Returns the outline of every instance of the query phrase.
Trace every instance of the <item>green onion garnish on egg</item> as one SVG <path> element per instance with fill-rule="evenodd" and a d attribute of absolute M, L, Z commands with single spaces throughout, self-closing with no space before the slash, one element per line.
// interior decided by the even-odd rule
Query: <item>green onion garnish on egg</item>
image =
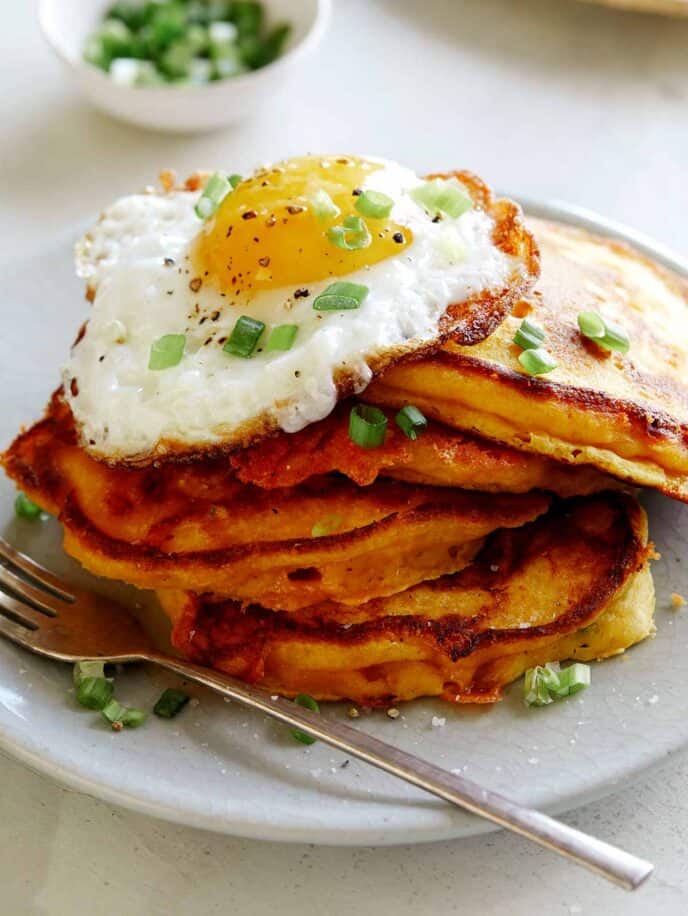
<path fill-rule="evenodd" d="M 376 219 L 380 219 L 388 217 L 394 205 L 394 201 L 388 196 L 380 191 L 370 190 L 362 193 L 356 198 L 355 209 L 360 213 L 365 216 Z"/>
<path fill-rule="evenodd" d="M 310 199 L 311 208 L 317 219 L 323 222 L 337 217 L 341 213 L 340 209 L 334 202 L 329 194 L 321 188 L 313 193 Z"/>
<path fill-rule="evenodd" d="M 111 701 L 113 690 L 112 682 L 104 677 L 86 677 L 82 679 L 77 688 L 76 697 L 79 704 L 87 708 L 97 710 L 101 710 Z"/>
<path fill-rule="evenodd" d="M 346 218 L 341 226 L 332 226 L 327 233 L 328 240 L 337 247 L 346 250 L 360 250 L 366 248 L 371 244 L 372 238 L 370 233 L 365 223 L 360 217 L 351 216 Z"/>
<path fill-rule="evenodd" d="M 421 433 L 427 428 L 428 422 L 426 418 L 418 408 L 413 405 L 406 405 L 395 415 L 395 421 L 406 437 L 412 440 L 416 440 Z"/>
<path fill-rule="evenodd" d="M 229 180 L 220 173 L 214 173 L 208 181 L 196 205 L 195 210 L 198 217 L 205 220 L 211 217 L 216 211 L 222 201 L 230 191 L 232 187 Z"/>
<path fill-rule="evenodd" d="M 433 215 L 443 213 L 453 218 L 458 218 L 473 207 L 473 202 L 467 192 L 460 187 L 457 179 L 450 179 L 446 180 L 437 178 L 426 182 L 410 191 L 410 195 L 415 202 L 425 208 L 427 212 Z"/>
<path fill-rule="evenodd" d="M 15 514 L 19 517 L 27 520 L 34 521 L 40 517 L 42 511 L 40 507 L 26 496 L 23 492 L 19 492 L 16 497 L 14 504 Z"/>
<path fill-rule="evenodd" d="M 528 375 L 535 376 L 546 374 L 556 369 L 558 365 L 556 361 L 545 349 L 538 347 L 539 348 L 526 349 L 521 352 L 518 357 L 519 362 Z"/>
<path fill-rule="evenodd" d="M 367 296 L 369 291 L 367 286 L 346 281 L 337 281 L 329 286 L 313 300 L 313 309 L 320 311 L 332 311 L 354 309 L 359 308 Z"/>
<path fill-rule="evenodd" d="M 230 175 L 228 179 L 230 185 L 232 189 L 235 189 L 239 183 L 243 182 L 243 177 L 240 175 L 235 173 Z"/>
<path fill-rule="evenodd" d="M 623 329 L 606 321 L 597 312 L 580 312 L 577 317 L 578 326 L 582 334 L 606 349 L 626 354 L 630 348 L 630 339 Z"/>
<path fill-rule="evenodd" d="M 180 690 L 172 688 L 168 688 L 162 694 L 155 704 L 153 711 L 156 716 L 169 719 L 174 718 L 184 707 L 188 703 L 190 698 L 188 694 Z"/>
<path fill-rule="evenodd" d="M 266 352 L 283 351 L 287 351 L 291 349 L 298 331 L 298 326 L 291 324 L 284 324 L 273 328 L 267 340 L 266 347 Z"/>
<path fill-rule="evenodd" d="M 184 334 L 169 334 L 161 337 L 152 344 L 149 358 L 148 369 L 157 371 L 167 369 L 178 365 L 181 361 L 183 356 L 186 343 L 186 338 Z"/>
<path fill-rule="evenodd" d="M 298 705 L 319 714 L 320 710 L 319 705 L 313 697 L 307 694 L 299 694 L 294 698 L 294 702 Z M 304 744 L 309 745 L 315 744 L 317 739 L 306 733 L 298 729 L 294 728 L 290 730 L 291 736 L 296 740 Z"/>
<path fill-rule="evenodd" d="M 266 326 L 262 321 L 244 315 L 238 319 L 223 349 L 227 353 L 244 358 L 250 358 Z"/>
<path fill-rule="evenodd" d="M 513 342 L 523 349 L 539 349 L 546 336 L 545 332 L 538 326 L 531 322 L 525 317 L 514 335 Z"/>
<path fill-rule="evenodd" d="M 364 404 L 360 404 L 353 407 L 350 413 L 349 430 L 349 436 L 352 441 L 363 448 L 369 449 L 376 448 L 383 444 L 387 425 L 387 417 L 379 408 Z"/>

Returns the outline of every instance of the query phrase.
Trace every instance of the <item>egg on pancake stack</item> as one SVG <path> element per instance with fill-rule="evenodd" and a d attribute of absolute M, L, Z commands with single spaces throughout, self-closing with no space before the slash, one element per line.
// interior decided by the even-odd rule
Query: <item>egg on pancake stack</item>
<path fill-rule="evenodd" d="M 422 179 L 395 163 L 345 156 L 295 158 L 250 176 L 195 176 L 179 189 L 166 175 L 163 190 L 125 197 L 111 206 L 77 247 L 77 267 L 93 307 L 43 419 L 18 437 L 2 458 L 5 470 L 32 500 L 61 520 L 66 550 L 92 572 L 156 590 L 173 624 L 173 643 L 187 656 L 291 696 L 301 692 L 373 705 L 437 694 L 454 701 L 494 701 L 503 687 L 531 665 L 567 658 L 600 658 L 622 651 L 652 631 L 653 593 L 645 516 L 614 466 L 588 459 L 572 464 L 556 450 L 526 448 L 441 409 L 461 382 L 458 367 L 446 383 L 436 374 L 446 355 L 490 348 L 548 292 L 533 290 L 539 273 L 539 252 L 516 204 L 494 198 L 482 181 L 465 172 Z M 577 273 L 566 280 L 575 299 Z M 415 371 L 422 381 L 402 391 Z"/>

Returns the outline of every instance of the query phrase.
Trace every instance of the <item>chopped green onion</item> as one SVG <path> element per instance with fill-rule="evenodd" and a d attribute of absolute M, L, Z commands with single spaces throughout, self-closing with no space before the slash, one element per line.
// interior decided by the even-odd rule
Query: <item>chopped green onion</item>
<path fill-rule="evenodd" d="M 444 213 L 453 218 L 458 218 L 473 207 L 473 201 L 456 179 L 441 179 L 437 178 L 426 182 L 410 191 L 410 195 L 414 201 L 425 208 L 428 213 L 435 215 L 439 213 Z"/>
<path fill-rule="evenodd" d="M 317 219 L 323 221 L 336 218 L 341 213 L 340 209 L 334 202 L 328 193 L 322 189 L 318 189 L 310 198 L 312 209 Z"/>
<path fill-rule="evenodd" d="M 218 44 L 226 44 L 233 43 L 236 39 L 238 35 L 238 29 L 232 22 L 216 21 L 209 24 L 208 32 L 211 43 Z"/>
<path fill-rule="evenodd" d="M 356 197 L 355 209 L 363 215 L 375 219 L 380 219 L 388 217 L 394 205 L 393 199 L 381 192 L 369 189 Z"/>
<path fill-rule="evenodd" d="M 264 39 L 257 35 L 246 36 L 238 41 L 244 63 L 252 69 L 258 69 L 265 66 L 275 60 L 279 55 L 291 31 L 291 25 L 284 23 L 276 26 Z"/>
<path fill-rule="evenodd" d="M 196 205 L 195 211 L 198 217 L 205 220 L 209 218 L 213 215 L 224 198 L 230 192 L 231 188 L 230 182 L 221 173 L 214 173 L 208 181 Z"/>
<path fill-rule="evenodd" d="M 209 40 L 209 34 L 207 29 L 203 25 L 191 23 L 188 28 L 185 36 L 185 40 L 188 46 L 194 55 L 200 55 L 204 53 L 208 50 Z"/>
<path fill-rule="evenodd" d="M 188 76 L 194 56 L 193 48 L 187 43 L 183 41 L 179 41 L 171 44 L 159 58 L 161 69 L 169 76 L 173 78 L 180 78 Z"/>
<path fill-rule="evenodd" d="M 127 707 L 121 704 L 116 699 L 111 699 L 105 706 L 101 708 L 101 714 L 106 721 L 114 726 L 117 722 L 126 727 L 138 727 L 145 720 L 146 716 L 145 712 L 139 709 Z"/>
<path fill-rule="evenodd" d="M 396 414 L 395 421 L 406 437 L 412 440 L 416 440 L 421 433 L 427 428 L 428 422 L 426 418 L 418 408 L 412 405 L 406 405 Z"/>
<path fill-rule="evenodd" d="M 42 512 L 41 508 L 20 491 L 16 496 L 14 506 L 15 510 L 15 514 L 19 517 L 29 520 L 35 520 L 39 518 Z"/>
<path fill-rule="evenodd" d="M 581 663 L 574 663 L 560 671 L 559 682 L 559 688 L 555 691 L 559 697 L 574 695 L 589 686 L 591 681 L 591 671 L 588 665 Z"/>
<path fill-rule="evenodd" d="M 368 229 L 365 223 L 360 217 L 351 216 L 346 218 L 341 226 L 335 226 L 330 228 L 327 232 L 327 237 L 335 246 L 344 250 L 360 250 L 366 248 L 371 244 L 372 238 Z"/>
<path fill-rule="evenodd" d="M 147 72 L 150 79 L 151 71 L 155 71 L 154 66 L 149 62 L 132 58 L 118 57 L 111 62 L 108 72 L 113 81 L 119 85 L 132 86 L 137 86 L 140 82 L 146 72 Z"/>
<path fill-rule="evenodd" d="M 78 684 L 76 696 L 79 704 L 90 709 L 101 710 L 110 702 L 113 691 L 113 687 L 112 682 L 104 677 L 86 677 Z"/>
<path fill-rule="evenodd" d="M 235 173 L 230 175 L 228 179 L 232 189 L 235 189 L 239 183 L 243 182 L 243 177 L 240 175 Z"/>
<path fill-rule="evenodd" d="M 577 317 L 579 329 L 584 336 L 595 341 L 599 345 L 606 349 L 623 353 L 627 353 L 630 348 L 630 339 L 623 329 L 606 321 L 598 314 L 594 312 L 580 312 Z"/>
<path fill-rule="evenodd" d="M 546 336 L 545 331 L 527 319 L 524 319 L 514 335 L 513 342 L 523 349 L 539 349 Z"/>
<path fill-rule="evenodd" d="M 111 681 L 111 679 L 105 677 L 105 662 L 97 660 L 83 660 L 75 663 L 73 670 L 73 677 L 74 683 L 77 687 L 87 678 L 105 679 Z"/>
<path fill-rule="evenodd" d="M 266 326 L 262 321 L 244 315 L 238 319 L 223 349 L 227 353 L 244 358 L 250 358 Z"/>
<path fill-rule="evenodd" d="M 183 356 L 186 343 L 186 338 L 184 334 L 169 334 L 163 336 L 154 342 L 151 348 L 148 366 L 148 370 L 164 370 L 178 365 L 181 361 Z"/>
<path fill-rule="evenodd" d="M 369 291 L 367 286 L 346 281 L 337 281 L 329 286 L 313 300 L 313 309 L 321 311 L 333 311 L 359 308 L 367 296 Z"/>
<path fill-rule="evenodd" d="M 314 712 L 319 713 L 320 709 L 316 700 L 311 696 L 307 694 L 298 694 L 293 701 L 298 705 Z M 291 736 L 296 740 L 304 744 L 309 745 L 315 744 L 317 739 L 306 733 L 298 729 L 294 728 L 290 730 Z"/>
<path fill-rule="evenodd" d="M 387 425 L 387 417 L 379 408 L 363 404 L 359 404 L 353 407 L 350 413 L 349 430 L 349 436 L 352 441 L 363 448 L 369 449 L 376 448 L 383 444 Z"/>
<path fill-rule="evenodd" d="M 281 351 L 288 351 L 292 346 L 298 331 L 298 325 L 286 324 L 274 327 L 269 336 L 266 345 L 266 352 Z"/>
<path fill-rule="evenodd" d="M 178 689 L 168 688 L 162 694 L 155 704 L 153 710 L 154 714 L 160 717 L 170 719 L 175 717 L 184 707 L 188 703 L 190 698 L 188 694 Z"/>
<path fill-rule="evenodd" d="M 336 532 L 342 524 L 343 520 L 342 516 L 338 515 L 331 515 L 323 518 L 313 525 L 311 532 L 312 537 L 317 538 L 327 536 Z"/>
<path fill-rule="evenodd" d="M 519 362 L 528 375 L 536 376 L 548 373 L 557 368 L 557 361 L 544 349 L 540 347 L 533 349 L 526 349 L 521 352 L 518 357 Z"/>
<path fill-rule="evenodd" d="M 450 224 L 444 226 L 434 241 L 434 247 L 439 253 L 451 263 L 458 263 L 464 260 L 466 256 L 466 249 L 465 244 L 460 234 L 455 226 Z"/>
<path fill-rule="evenodd" d="M 197 84 L 205 84 L 211 80 L 213 67 L 211 61 L 202 57 L 193 57 L 189 66 L 188 75 L 192 83 Z"/>
<path fill-rule="evenodd" d="M 238 32 L 241 37 L 259 33 L 262 26 L 263 16 L 263 8 L 261 3 L 248 0 L 235 0 L 231 7 L 232 17 L 237 28 Z"/>
<path fill-rule="evenodd" d="M 590 666 L 580 663 L 575 663 L 562 670 L 558 662 L 552 662 L 529 669 L 525 672 L 524 689 L 524 702 L 530 706 L 539 706 L 548 705 L 558 699 L 572 695 L 589 686 L 590 682 Z"/>

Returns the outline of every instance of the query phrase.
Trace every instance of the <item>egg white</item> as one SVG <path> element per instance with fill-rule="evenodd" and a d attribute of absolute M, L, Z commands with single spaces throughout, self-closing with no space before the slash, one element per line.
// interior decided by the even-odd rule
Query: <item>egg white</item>
<path fill-rule="evenodd" d="M 502 290 L 520 263 L 497 248 L 492 240 L 493 220 L 486 212 L 473 208 L 458 218 L 434 223 L 407 192 L 423 182 L 412 171 L 387 161 L 368 177 L 363 187 L 384 192 L 395 201 L 390 219 L 412 231 L 414 240 L 397 255 L 343 277 L 304 283 L 310 296 L 295 300 L 293 287 L 260 291 L 247 306 L 232 305 L 207 281 L 194 293 L 189 284 L 195 277 L 189 254 L 202 225 L 193 210 L 199 192 L 180 191 L 131 195 L 115 202 L 77 247 L 77 271 L 96 293 L 85 335 L 74 348 L 63 373 L 66 395 L 88 449 L 109 460 L 139 460 L 164 453 L 169 446 L 190 451 L 246 442 L 246 430 L 273 425 L 291 433 L 328 415 L 338 398 L 336 381 L 344 372 L 361 392 L 372 378 L 370 364 L 388 352 L 423 347 L 437 338 L 439 322 L 449 305 L 486 290 Z M 271 326 L 287 323 L 300 327 L 292 349 L 286 352 L 257 352 L 250 360 L 229 356 L 216 341 L 228 336 L 241 313 L 250 314 Z M 365 284 L 370 290 L 360 309 L 340 312 L 315 312 L 312 300 L 335 279 Z M 164 371 L 148 370 L 151 345 L 164 334 L 186 333 L 186 352 L 180 364 Z"/>

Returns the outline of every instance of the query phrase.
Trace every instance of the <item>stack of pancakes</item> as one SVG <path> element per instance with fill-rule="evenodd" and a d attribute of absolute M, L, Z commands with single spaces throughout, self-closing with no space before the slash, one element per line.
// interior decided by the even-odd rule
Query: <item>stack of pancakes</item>
<path fill-rule="evenodd" d="M 110 466 L 87 454 L 67 403 L 57 391 L 44 418 L 17 438 L 2 459 L 7 472 L 34 501 L 63 522 L 66 550 L 92 572 L 155 590 L 173 625 L 173 644 L 189 658 L 290 696 L 301 693 L 375 706 L 432 694 L 457 702 L 490 702 L 529 666 L 564 659 L 591 660 L 616 654 L 653 633 L 654 598 L 646 518 L 631 488 L 643 484 L 688 501 L 688 348 L 685 341 L 687 290 L 685 283 L 627 247 L 565 226 L 532 220 L 530 226 L 541 251 L 541 279 L 489 337 L 470 346 L 449 340 L 434 352 L 406 358 L 382 372 L 356 401 L 344 400 L 329 417 L 294 434 L 279 433 L 237 451 L 184 461 L 157 461 L 145 467 Z M 560 369 L 548 376 L 530 377 L 519 366 L 513 336 L 524 316 L 541 326 Z M 607 351 L 580 336 L 575 319 L 580 311 L 596 311 L 626 328 L 633 343 L 627 356 Z M 364 450 L 348 437 L 349 412 L 360 401 L 381 406 L 390 418 L 383 446 Z M 416 441 L 405 437 L 392 418 L 405 405 L 416 405 L 430 422 Z"/>

